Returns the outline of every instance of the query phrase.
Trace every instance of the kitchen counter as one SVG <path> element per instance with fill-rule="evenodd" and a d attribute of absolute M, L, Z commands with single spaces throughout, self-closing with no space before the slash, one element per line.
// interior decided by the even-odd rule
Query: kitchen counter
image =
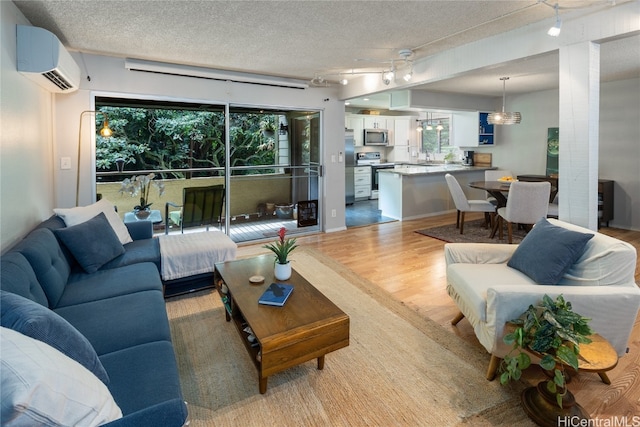
<path fill-rule="evenodd" d="M 384 216 L 390 217 L 398 220 L 407 220 L 438 215 L 455 211 L 455 205 L 451 197 L 444 175 L 449 172 L 456 177 L 469 199 L 485 199 L 487 195 L 483 191 L 470 188 L 467 184 L 473 181 L 484 180 L 484 171 L 496 168 L 468 166 L 457 164 L 404 164 L 396 165 L 394 169 L 379 169 L 379 208 Z"/>
<path fill-rule="evenodd" d="M 422 163 L 414 163 L 410 164 L 397 164 L 394 169 L 383 169 L 378 172 L 383 173 L 395 173 L 403 175 L 435 174 L 453 173 L 465 171 L 483 171 L 490 169 L 496 169 L 494 168 L 468 166 L 460 164 Z"/>

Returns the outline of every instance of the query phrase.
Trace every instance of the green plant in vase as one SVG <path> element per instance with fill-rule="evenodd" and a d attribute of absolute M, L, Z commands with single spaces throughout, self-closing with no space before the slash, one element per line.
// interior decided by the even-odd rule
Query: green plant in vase
<path fill-rule="evenodd" d="M 278 233 L 279 238 L 277 242 L 265 245 L 262 247 L 269 249 L 275 254 L 274 267 L 274 277 L 278 280 L 288 280 L 292 273 L 291 266 L 287 256 L 297 247 L 295 238 L 291 239 L 285 239 L 286 233 L 286 227 L 281 227 Z"/>
<path fill-rule="evenodd" d="M 522 316 L 509 322 L 517 326 L 514 331 L 504 336 L 503 341 L 514 347 L 504 358 L 501 365 L 500 384 L 505 384 L 512 380 L 519 380 L 523 370 L 530 366 L 531 360 L 527 350 L 541 357 L 540 366 L 547 371 L 552 373 L 552 378 L 546 382 L 546 389 L 554 396 L 559 407 L 563 408 L 563 397 L 567 394 L 565 367 L 569 366 L 577 371 L 579 362 L 580 344 L 586 344 L 592 342 L 588 336 L 593 333 L 588 324 L 590 319 L 584 317 L 572 311 L 571 302 L 565 301 L 561 294 L 554 300 L 545 294 L 539 306 L 530 305 Z"/>

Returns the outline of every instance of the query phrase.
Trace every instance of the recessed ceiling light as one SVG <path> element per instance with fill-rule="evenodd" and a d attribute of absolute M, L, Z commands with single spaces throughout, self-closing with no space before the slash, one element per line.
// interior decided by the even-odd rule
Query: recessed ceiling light
<path fill-rule="evenodd" d="M 363 98 L 364 101 L 368 101 L 371 99 L 367 98 Z"/>

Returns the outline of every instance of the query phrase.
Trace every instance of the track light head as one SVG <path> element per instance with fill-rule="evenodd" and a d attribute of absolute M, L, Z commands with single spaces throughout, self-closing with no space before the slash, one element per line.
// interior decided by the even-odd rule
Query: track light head
<path fill-rule="evenodd" d="M 558 4 L 556 3 L 554 7 L 555 11 L 556 21 L 554 25 L 550 28 L 549 29 L 547 33 L 548 35 L 554 37 L 558 37 L 561 31 L 562 21 L 559 16 Z"/>

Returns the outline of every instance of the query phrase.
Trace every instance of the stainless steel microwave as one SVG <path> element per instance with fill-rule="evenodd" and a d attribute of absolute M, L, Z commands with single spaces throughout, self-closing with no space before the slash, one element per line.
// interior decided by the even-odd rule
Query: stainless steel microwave
<path fill-rule="evenodd" d="M 364 138 L 363 136 L 364 145 L 368 145 L 387 146 L 388 144 L 388 129 L 372 128 L 374 129 L 364 129 Z"/>

